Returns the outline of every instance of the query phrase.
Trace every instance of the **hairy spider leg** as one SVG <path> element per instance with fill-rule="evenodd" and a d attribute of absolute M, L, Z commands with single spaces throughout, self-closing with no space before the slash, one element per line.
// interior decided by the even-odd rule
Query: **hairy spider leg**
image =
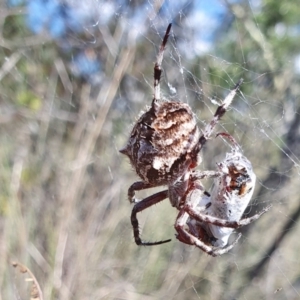
<path fill-rule="evenodd" d="M 210 123 L 205 126 L 202 136 L 199 139 L 199 143 L 197 151 L 200 152 L 200 151 L 213 132 L 214 128 L 219 121 L 226 112 L 237 92 L 243 82 L 243 79 L 240 79 L 239 81 L 226 97 L 223 102 L 217 109 L 212 120 L 211 119 Z"/>
<path fill-rule="evenodd" d="M 129 187 L 128 192 L 128 198 L 130 203 L 136 203 L 140 201 L 140 200 L 135 198 L 135 192 L 154 187 L 152 184 L 141 181 L 137 181 L 139 182 L 135 182 Z"/>
<path fill-rule="evenodd" d="M 147 246 L 158 245 L 166 243 L 171 241 L 171 239 L 155 242 L 148 242 L 142 241 L 140 237 L 139 226 L 137 217 L 137 213 L 138 213 L 149 207 L 162 201 L 168 198 L 168 190 L 164 190 L 164 191 L 159 192 L 150 196 L 135 204 L 132 211 L 131 218 L 131 223 L 133 228 L 134 236 L 135 241 L 137 245 L 142 245 Z"/>
<path fill-rule="evenodd" d="M 170 23 L 167 28 L 166 32 L 161 45 L 154 68 L 154 98 L 152 104 L 153 106 L 155 102 L 155 101 L 160 100 L 160 83 L 161 75 L 162 71 L 161 66 L 163 58 L 164 51 L 169 37 L 172 24 Z"/>
<path fill-rule="evenodd" d="M 221 133 L 217 133 L 216 136 L 217 137 L 222 136 L 220 137 L 227 138 L 229 140 L 232 145 L 232 149 L 234 149 L 236 151 L 241 151 L 240 147 L 239 145 L 233 137 L 233 136 L 229 134 L 224 132 L 219 132 Z"/>
<path fill-rule="evenodd" d="M 236 229 L 242 227 L 246 225 L 248 225 L 258 219 L 264 214 L 269 211 L 272 206 L 273 205 L 270 205 L 266 207 L 258 213 L 251 217 L 242 219 L 239 221 L 230 221 L 221 219 L 208 215 L 201 213 L 194 209 L 192 205 L 191 205 L 188 200 L 183 207 L 182 210 L 186 212 L 192 218 L 200 222 L 203 222 L 212 224 L 217 226 Z"/>

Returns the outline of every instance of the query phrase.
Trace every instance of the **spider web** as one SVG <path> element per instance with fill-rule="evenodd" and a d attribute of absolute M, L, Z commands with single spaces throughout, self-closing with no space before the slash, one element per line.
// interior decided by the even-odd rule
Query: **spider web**
<path fill-rule="evenodd" d="M 299 17 L 292 1 L 279 4 L 275 1 L 217 1 L 162 1 L 86 1 L 82 4 L 72 1 L 20 1 L 2 2 L 3 21 L 1 25 L 2 66 L 0 72 L 2 96 L 1 104 L 2 140 L 1 160 L 2 169 L 1 225 L 0 274 L 3 300 L 17 294 L 25 295 L 31 287 L 9 266 L 12 259 L 26 264 L 38 280 L 45 298 L 71 299 L 298 299 L 300 294 L 299 255 L 300 243 L 298 237 L 300 210 L 298 193 L 300 145 L 299 88 L 299 52 L 296 47 L 299 36 Z M 125 158 L 117 152 L 125 143 L 132 126 L 139 114 L 153 98 L 153 67 L 164 32 L 170 21 L 174 24 L 163 60 L 162 94 L 166 97 L 189 103 L 197 117 L 201 129 L 210 121 L 218 105 L 240 78 L 244 78 L 244 82 L 231 107 L 215 130 L 233 135 L 252 164 L 257 177 L 255 193 L 244 215 L 250 216 L 271 203 L 273 208 L 253 224 L 241 229 L 243 236 L 235 248 L 221 257 L 212 258 L 196 248 L 185 245 L 176 240 L 173 225 L 178 212 L 166 201 L 138 215 L 143 238 L 150 241 L 173 238 L 169 244 L 151 247 L 138 247 L 133 242 L 130 215 L 132 207 L 126 199 L 127 189 L 138 178 Z M 200 170 L 213 170 L 231 149 L 225 140 L 212 136 L 203 149 Z M 140 199 L 164 188 L 162 187 L 139 193 Z M 213 181 L 206 180 L 202 183 L 210 190 Z"/>

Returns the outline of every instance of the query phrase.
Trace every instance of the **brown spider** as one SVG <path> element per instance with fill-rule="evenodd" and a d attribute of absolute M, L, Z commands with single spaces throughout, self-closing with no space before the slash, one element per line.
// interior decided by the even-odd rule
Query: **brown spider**
<path fill-rule="evenodd" d="M 212 120 L 205 127 L 201 136 L 197 124 L 196 118 L 188 104 L 165 99 L 161 100 L 160 88 L 161 68 L 164 50 L 171 30 L 171 24 L 169 24 L 161 45 L 154 68 L 154 97 L 150 108 L 140 116 L 133 128 L 126 146 L 119 151 L 128 156 L 132 165 L 142 180 L 134 183 L 129 187 L 128 194 L 129 201 L 135 204 L 131 216 L 131 221 L 133 228 L 136 245 L 144 245 L 148 246 L 161 244 L 171 241 L 170 239 L 156 242 L 145 242 L 141 240 L 138 226 L 137 213 L 169 197 L 172 205 L 180 211 L 176 225 L 179 240 L 185 243 L 195 245 L 211 255 L 218 255 L 229 251 L 235 244 L 237 240 L 231 245 L 220 248 L 220 252 L 215 252 L 204 244 L 200 246 L 189 238 L 194 234 L 181 229 L 188 221 L 187 214 L 188 206 L 184 204 L 192 202 L 195 207 L 202 200 L 193 195 L 201 194 L 206 195 L 199 179 L 206 177 L 217 177 L 223 174 L 218 171 L 205 171 L 194 174 L 193 169 L 200 164 L 201 160 L 199 154 L 203 146 L 211 135 L 215 126 L 228 108 L 242 82 L 241 79 L 217 109 Z M 168 189 L 157 193 L 142 200 L 135 199 L 135 191 L 155 187 L 167 184 Z M 232 223 L 222 220 L 222 226 L 233 227 Z M 202 217 L 195 218 L 198 222 Z M 234 228 L 238 227 L 234 221 Z M 192 236 L 200 241 L 198 237 Z"/>

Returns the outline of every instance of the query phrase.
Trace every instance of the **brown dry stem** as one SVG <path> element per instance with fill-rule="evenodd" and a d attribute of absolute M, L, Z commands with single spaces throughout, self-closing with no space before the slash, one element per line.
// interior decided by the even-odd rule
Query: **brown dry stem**
<path fill-rule="evenodd" d="M 30 300 L 41 300 L 45 299 L 43 297 L 42 291 L 38 282 L 36 278 L 30 269 L 24 265 L 20 263 L 16 262 L 12 262 L 12 266 L 19 269 L 20 273 L 24 273 L 23 274 L 27 273 L 29 276 L 30 277 L 25 280 L 27 281 L 31 281 L 33 282 L 31 287 L 30 296 L 31 296 Z"/>

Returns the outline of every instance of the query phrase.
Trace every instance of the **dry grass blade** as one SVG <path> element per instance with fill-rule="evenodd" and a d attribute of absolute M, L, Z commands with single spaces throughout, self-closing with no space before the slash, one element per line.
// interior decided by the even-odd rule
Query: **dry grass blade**
<path fill-rule="evenodd" d="M 30 300 L 42 300 L 44 299 L 43 296 L 40 286 L 36 278 L 29 268 L 22 264 L 17 262 L 12 262 L 13 267 L 18 268 L 21 274 L 22 273 L 27 273 L 29 276 L 30 277 L 25 280 L 27 281 L 31 281 L 33 282 L 31 287 L 30 296 Z"/>

